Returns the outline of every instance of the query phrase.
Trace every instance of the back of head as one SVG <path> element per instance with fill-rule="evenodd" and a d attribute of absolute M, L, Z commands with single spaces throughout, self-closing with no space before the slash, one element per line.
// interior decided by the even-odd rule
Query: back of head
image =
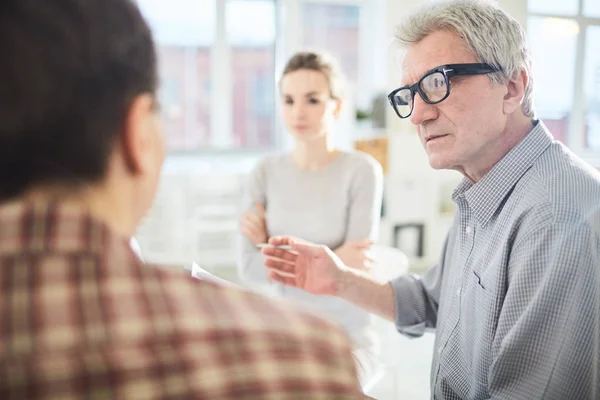
<path fill-rule="evenodd" d="M 521 70 L 525 70 L 529 78 L 522 105 L 523 114 L 529 117 L 534 117 L 533 104 L 533 81 L 531 75 L 531 61 L 525 32 L 518 22 L 501 9 L 494 2 L 483 0 L 449 0 L 426 5 L 397 27 L 394 38 L 402 45 L 409 46 L 418 42 L 434 32 L 441 31 L 454 31 L 463 38 L 467 46 L 481 63 L 486 63 L 499 68 L 501 72 L 488 75 L 494 82 L 501 83 L 519 74 Z"/>
<path fill-rule="evenodd" d="M 336 59 L 328 53 L 312 51 L 302 51 L 294 54 L 288 61 L 282 74 L 282 78 L 288 74 L 300 70 L 308 70 L 317 71 L 323 73 L 329 83 L 329 87 L 332 99 L 343 100 L 345 92 L 346 84 L 345 78 L 340 66 Z"/>
<path fill-rule="evenodd" d="M 106 172 L 108 160 L 129 107 L 136 96 L 143 93 L 154 93 L 157 85 L 155 53 L 151 33 L 136 5 L 130 0 L 2 0 L 0 7 L 0 110 L 0 201 L 18 196 L 31 187 L 44 184 L 74 185 L 99 182 Z"/>

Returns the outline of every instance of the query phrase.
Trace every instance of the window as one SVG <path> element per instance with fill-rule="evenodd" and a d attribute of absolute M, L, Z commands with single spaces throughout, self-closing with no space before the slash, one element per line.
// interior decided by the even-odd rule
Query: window
<path fill-rule="evenodd" d="M 528 34 L 530 39 L 533 61 L 533 75 L 535 79 L 535 101 L 537 114 L 546 124 L 557 138 L 584 157 L 597 162 L 600 154 L 600 51 L 600 3 L 596 0 L 529 0 Z"/>
<path fill-rule="evenodd" d="M 535 85 L 535 109 L 538 115 L 554 135 L 557 140 L 567 143 L 567 136 L 573 103 L 576 49 L 578 26 L 575 21 L 568 19 L 551 18 L 534 16 L 529 18 L 528 25 L 533 62 L 533 74 Z M 560 53 L 560 57 L 555 56 Z"/>
<path fill-rule="evenodd" d="M 589 26 L 586 31 L 586 49 L 584 54 L 585 66 L 583 90 L 585 102 L 585 126 L 586 128 L 584 140 L 584 147 L 600 153 L 600 50 L 600 25 Z"/>
<path fill-rule="evenodd" d="M 347 5 L 312 3 L 303 3 L 302 13 L 303 17 L 303 33 L 302 44 L 306 47 L 324 50 L 330 53 L 338 59 L 349 81 L 356 81 L 358 76 L 359 58 L 359 23 L 360 5 L 352 4 Z"/>
<path fill-rule="evenodd" d="M 227 0 L 226 15 L 227 37 L 231 47 L 231 58 L 233 86 L 231 91 L 233 120 L 232 129 L 233 138 L 232 147 L 237 148 L 269 148 L 275 144 L 275 112 L 276 108 L 274 79 L 275 61 L 275 5 L 273 1 Z"/>
<path fill-rule="evenodd" d="M 373 60 L 373 46 L 360 49 L 361 35 L 368 31 L 364 25 L 363 11 L 371 1 L 349 0 L 213 0 L 136 0 L 152 28 L 157 45 L 160 84 L 159 93 L 168 148 L 173 152 L 267 150 L 282 146 L 283 130 L 280 126 L 276 71 L 280 70 L 288 55 L 303 47 L 319 48 L 330 52 L 339 58 L 352 86 L 360 85 L 360 93 L 365 102 L 372 99 L 372 83 L 375 79 L 374 66 L 363 60 Z M 293 10 L 284 14 L 283 9 Z"/>
<path fill-rule="evenodd" d="M 168 148 L 172 151 L 183 151 L 235 149 L 262 149 L 274 146 L 275 140 L 274 73 L 275 25 L 276 17 L 274 0 L 170 0 L 137 0 L 153 31 L 157 45 L 160 84 L 159 97 L 163 110 L 163 119 Z"/>

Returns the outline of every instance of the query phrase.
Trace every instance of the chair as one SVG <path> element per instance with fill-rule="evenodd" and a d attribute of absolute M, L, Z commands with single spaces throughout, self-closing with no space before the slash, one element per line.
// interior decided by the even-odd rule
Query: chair
<path fill-rule="evenodd" d="M 374 276 L 379 280 L 388 281 L 396 277 L 404 274 L 408 272 L 409 260 L 405 253 L 401 250 L 395 247 L 377 244 L 377 245 L 372 246 L 373 256 L 375 263 L 373 271 Z"/>

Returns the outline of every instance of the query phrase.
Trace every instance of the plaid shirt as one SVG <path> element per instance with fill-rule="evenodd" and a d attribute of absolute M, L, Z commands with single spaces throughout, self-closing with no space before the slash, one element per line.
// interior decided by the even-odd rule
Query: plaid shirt
<path fill-rule="evenodd" d="M 248 292 L 197 281 L 181 273 L 144 266 L 130 249 L 127 239 L 116 235 L 105 226 L 80 210 L 63 205 L 11 203 L 0 207 L 0 398 L 5 399 L 124 399 L 188 398 L 206 399 L 362 399 L 348 340 L 339 330 L 321 319 L 277 304 Z"/>

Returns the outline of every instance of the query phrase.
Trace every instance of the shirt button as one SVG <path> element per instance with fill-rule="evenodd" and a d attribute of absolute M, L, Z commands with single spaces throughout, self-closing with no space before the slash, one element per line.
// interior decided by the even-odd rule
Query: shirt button
<path fill-rule="evenodd" d="M 460 297 L 461 291 L 460 289 L 457 289 L 456 292 L 457 297 Z"/>
<path fill-rule="evenodd" d="M 470 235 L 472 232 L 472 228 L 469 226 L 468 225 L 465 229 L 465 233 L 468 235 Z"/>

